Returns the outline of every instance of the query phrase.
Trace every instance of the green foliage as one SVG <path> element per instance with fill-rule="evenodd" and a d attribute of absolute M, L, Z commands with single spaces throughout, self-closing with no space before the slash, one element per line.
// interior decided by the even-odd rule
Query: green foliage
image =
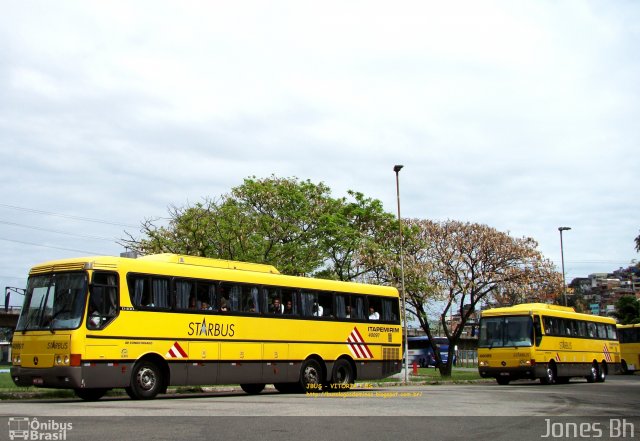
<path fill-rule="evenodd" d="M 370 271 L 358 257 L 364 248 L 374 246 L 376 232 L 394 220 L 393 216 L 385 212 L 380 201 L 366 198 L 360 193 L 349 191 L 349 198 L 332 198 L 328 187 L 324 183 L 317 184 L 292 178 L 279 178 L 272 176 L 264 179 L 250 177 L 218 200 L 208 199 L 201 203 L 183 207 L 171 207 L 168 226 L 156 226 L 153 220 L 144 220 L 141 230 L 144 238 L 137 240 L 132 235 L 121 241 L 124 246 L 142 254 L 160 253 L 165 252 L 270 264 L 275 266 L 284 274 L 300 275 L 305 274 L 341 280 L 352 280 L 361 278 Z"/>
<path fill-rule="evenodd" d="M 623 296 L 618 299 L 615 305 L 615 311 L 613 315 L 619 322 L 622 325 L 640 323 L 640 301 L 633 296 Z"/>

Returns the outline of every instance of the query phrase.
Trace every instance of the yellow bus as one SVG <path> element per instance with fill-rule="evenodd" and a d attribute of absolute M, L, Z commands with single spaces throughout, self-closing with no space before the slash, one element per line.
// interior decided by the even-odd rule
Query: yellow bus
<path fill-rule="evenodd" d="M 482 311 L 478 348 L 479 374 L 485 378 L 495 378 L 500 385 L 507 385 L 511 380 L 524 379 L 539 379 L 542 384 L 567 383 L 571 377 L 585 377 L 588 382 L 604 382 L 607 374 L 617 372 L 620 362 L 619 345 L 616 332 L 615 319 L 579 313 L 567 307 L 537 303 L 531 303 Z"/>
<path fill-rule="evenodd" d="M 384 378 L 400 371 L 402 338 L 398 292 L 396 288 L 282 275 L 273 266 L 169 254 L 158 254 L 138 258 L 110 257 L 90 257 L 53 261 L 36 266 L 30 271 L 24 305 L 12 341 L 12 379 L 16 385 L 73 389 L 82 400 L 98 400 L 111 388 L 124 388 L 132 399 L 151 399 L 171 386 L 190 385 L 239 384 L 246 393 L 259 393 L 269 383 L 281 392 L 348 388 L 354 381 Z"/>
<path fill-rule="evenodd" d="M 636 371 L 640 370 L 640 324 L 632 324 L 628 325 L 617 325 L 617 329 L 620 346 L 621 370 L 623 374 L 631 374 Z"/>

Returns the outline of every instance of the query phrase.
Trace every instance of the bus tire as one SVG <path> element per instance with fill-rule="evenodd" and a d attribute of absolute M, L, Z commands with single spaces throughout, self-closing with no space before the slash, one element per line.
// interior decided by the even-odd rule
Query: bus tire
<path fill-rule="evenodd" d="M 355 380 L 353 368 L 350 362 L 343 358 L 337 360 L 334 364 L 332 371 L 330 387 L 329 389 L 335 391 L 346 390 L 350 389 Z"/>
<path fill-rule="evenodd" d="M 79 388 L 74 390 L 75 394 L 80 398 L 85 401 L 97 401 L 105 395 L 109 389 L 107 388 Z"/>
<path fill-rule="evenodd" d="M 302 365 L 300 373 L 299 385 L 303 393 L 312 392 L 319 392 L 322 387 L 322 381 L 323 377 L 322 372 L 322 367 L 318 361 L 314 359 L 307 359 Z"/>
<path fill-rule="evenodd" d="M 546 375 L 540 378 L 540 380 L 541 384 L 550 385 L 555 383 L 557 378 L 556 369 L 555 363 L 551 362 L 549 363 L 548 363 L 546 367 L 545 372 Z"/>
<path fill-rule="evenodd" d="M 594 361 L 591 366 L 589 375 L 585 377 L 588 383 L 594 383 L 597 381 L 598 377 L 598 366 Z"/>
<path fill-rule="evenodd" d="M 274 387 L 278 392 L 285 394 L 289 394 L 298 392 L 299 388 L 299 383 L 276 383 L 275 382 Z"/>
<path fill-rule="evenodd" d="M 252 395 L 259 394 L 265 388 L 265 384 L 257 384 L 253 383 L 251 384 L 240 384 L 240 386 L 245 393 Z"/>
<path fill-rule="evenodd" d="M 132 372 L 131 385 L 126 390 L 127 394 L 133 399 L 142 400 L 152 399 L 156 397 L 159 392 L 163 389 L 163 384 L 164 382 L 161 369 L 154 363 L 150 361 L 142 360 L 135 364 Z"/>
<path fill-rule="evenodd" d="M 599 366 L 598 371 L 597 382 L 605 382 L 606 378 L 606 373 L 607 369 L 605 364 L 603 363 Z"/>
<path fill-rule="evenodd" d="M 499 385 L 508 385 L 510 382 L 510 378 L 506 377 L 496 377 L 496 380 Z"/>
<path fill-rule="evenodd" d="M 629 375 L 633 373 L 628 369 L 628 366 L 625 360 L 621 360 L 621 371 L 623 375 Z"/>

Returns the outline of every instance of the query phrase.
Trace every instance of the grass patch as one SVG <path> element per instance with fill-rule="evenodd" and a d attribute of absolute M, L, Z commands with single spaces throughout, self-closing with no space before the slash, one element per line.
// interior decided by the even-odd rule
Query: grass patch
<path fill-rule="evenodd" d="M 468 381 L 481 379 L 477 369 L 470 370 L 464 369 L 465 370 L 453 368 L 452 370 L 451 377 L 442 377 L 438 369 L 430 368 L 418 368 L 418 375 L 409 374 L 410 381 L 438 381 L 442 380 L 461 381 Z"/>
<path fill-rule="evenodd" d="M 443 377 L 438 369 L 430 368 L 418 368 L 418 375 L 413 375 L 412 371 L 409 372 L 408 379 L 410 383 L 438 383 L 446 381 L 447 382 L 463 382 L 481 380 L 480 376 L 477 369 L 461 369 L 453 368 L 451 375 L 451 377 Z M 374 383 L 382 384 L 387 383 L 393 383 L 402 382 L 404 378 L 400 378 L 396 377 L 390 377 L 382 380 L 374 381 Z"/>

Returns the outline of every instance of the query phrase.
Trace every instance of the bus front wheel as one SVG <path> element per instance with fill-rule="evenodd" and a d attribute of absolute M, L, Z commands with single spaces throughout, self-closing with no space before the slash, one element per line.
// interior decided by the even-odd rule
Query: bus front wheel
<path fill-rule="evenodd" d="M 127 394 L 133 399 L 141 400 L 146 399 L 151 399 L 155 398 L 162 388 L 163 382 L 162 374 L 160 368 L 152 362 L 148 361 L 142 361 L 135 364 L 132 374 L 131 385 L 126 390 Z"/>
<path fill-rule="evenodd" d="M 588 383 L 593 383 L 597 381 L 599 373 L 598 372 L 598 367 L 596 363 L 593 363 L 591 366 L 590 371 L 588 376 L 586 376 L 586 379 Z"/>
<path fill-rule="evenodd" d="M 109 389 L 105 388 L 80 388 L 74 390 L 75 394 L 80 398 L 85 401 L 96 401 L 103 397 Z"/>
<path fill-rule="evenodd" d="M 556 368 L 554 363 L 550 363 L 546 365 L 545 373 L 546 375 L 540 378 L 540 382 L 543 384 L 547 385 L 554 384 L 556 381 L 557 376 L 556 373 Z"/>
<path fill-rule="evenodd" d="M 275 383 L 274 386 L 277 391 L 284 394 L 297 393 L 299 389 L 299 383 Z"/>
<path fill-rule="evenodd" d="M 242 389 L 242 390 L 248 394 L 252 395 L 259 394 L 265 388 L 265 384 L 242 384 L 240 385 Z"/>
<path fill-rule="evenodd" d="M 633 374 L 632 373 L 632 371 L 630 371 L 627 364 L 625 360 L 622 360 L 621 363 L 621 368 L 622 374 L 627 375 Z"/>
<path fill-rule="evenodd" d="M 508 385 L 510 381 L 511 380 L 507 377 L 496 377 L 496 380 L 499 385 Z"/>
<path fill-rule="evenodd" d="M 606 366 L 604 363 L 599 366 L 598 371 L 597 382 L 605 382 L 606 378 Z"/>

